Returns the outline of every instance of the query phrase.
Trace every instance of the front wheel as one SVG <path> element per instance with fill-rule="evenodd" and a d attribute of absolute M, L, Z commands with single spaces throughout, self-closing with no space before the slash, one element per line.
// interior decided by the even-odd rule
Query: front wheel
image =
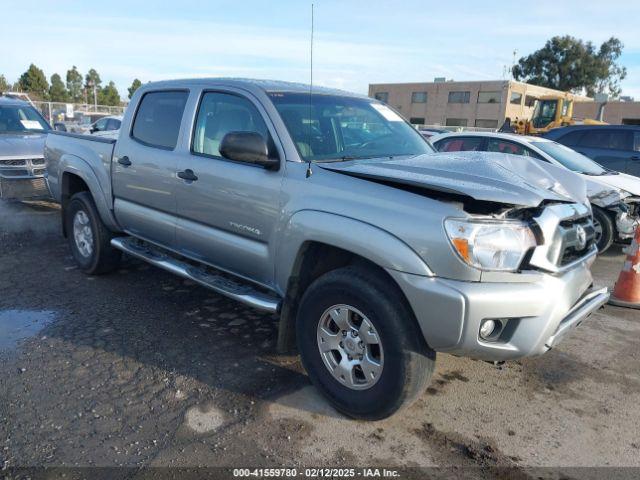
<path fill-rule="evenodd" d="M 110 242 L 113 235 L 104 224 L 101 219 L 91 195 L 87 192 L 81 192 L 74 195 L 64 209 L 64 215 L 65 227 L 72 255 L 82 271 L 91 275 L 106 273 L 115 269 L 119 264 L 121 257 L 121 252 L 111 247 Z"/>
<path fill-rule="evenodd" d="M 421 394 L 428 383 L 435 365 L 435 352 L 428 347 L 405 300 L 395 284 L 374 269 L 347 267 L 327 273 L 312 283 L 304 294 L 299 307 L 296 326 L 297 338 L 303 364 L 312 382 L 340 412 L 355 418 L 374 420 L 384 418 L 409 405 Z"/>
<path fill-rule="evenodd" d="M 614 224 L 609 215 L 598 207 L 594 207 L 593 210 L 594 226 L 596 235 L 595 239 L 599 254 L 602 253 L 609 249 L 615 240 L 615 229 Z"/>

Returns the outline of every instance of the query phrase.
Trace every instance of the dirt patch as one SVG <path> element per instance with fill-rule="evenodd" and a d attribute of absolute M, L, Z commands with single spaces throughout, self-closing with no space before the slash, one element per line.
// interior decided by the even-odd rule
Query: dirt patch
<path fill-rule="evenodd" d="M 464 471 L 465 478 L 492 479 L 529 480 L 532 478 L 517 465 L 518 458 L 506 456 L 498 449 L 493 441 L 481 437 L 476 440 L 465 438 L 456 433 L 439 431 L 430 423 L 424 423 L 422 428 L 414 430 L 414 433 L 437 453 L 439 464 L 443 467 L 443 478 L 447 478 L 453 472 L 460 470 Z M 434 478 L 440 478 L 437 474 Z"/>
<path fill-rule="evenodd" d="M 432 380 L 431 385 L 427 388 L 426 393 L 429 395 L 436 395 L 442 392 L 445 387 L 449 384 L 455 381 L 467 382 L 470 380 L 459 371 L 453 371 L 440 374 L 439 378 Z"/>

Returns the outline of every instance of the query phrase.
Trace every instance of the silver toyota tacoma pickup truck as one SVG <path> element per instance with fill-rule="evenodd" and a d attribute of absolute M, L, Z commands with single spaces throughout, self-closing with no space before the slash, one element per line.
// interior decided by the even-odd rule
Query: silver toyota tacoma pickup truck
<path fill-rule="evenodd" d="M 117 141 L 58 132 L 49 134 L 45 147 L 50 191 L 62 206 L 63 229 L 77 263 L 86 274 L 101 274 L 115 269 L 122 251 L 256 308 L 279 314 L 279 350 L 297 348 L 311 380 L 337 409 L 355 418 L 376 419 L 387 417 L 416 398 L 428 384 L 438 351 L 496 362 L 545 353 L 608 299 L 607 290 L 593 288 L 590 266 L 596 255 L 592 217 L 583 181 L 573 173 L 546 163 L 502 154 L 465 152 L 454 160 L 438 153 L 389 106 L 367 97 L 290 83 L 243 80 L 201 79 L 150 83 L 137 90 L 125 115 Z"/>

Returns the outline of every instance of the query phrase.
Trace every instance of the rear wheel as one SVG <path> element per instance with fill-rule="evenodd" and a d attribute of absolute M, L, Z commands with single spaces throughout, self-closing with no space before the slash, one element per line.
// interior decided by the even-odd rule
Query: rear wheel
<path fill-rule="evenodd" d="M 112 232 L 105 226 L 100 217 L 91 195 L 87 192 L 81 192 L 74 195 L 69 202 L 64 211 L 65 226 L 70 247 L 75 260 L 83 272 L 92 275 L 107 273 L 118 267 L 121 257 L 121 252 L 111 247 L 110 242 L 113 237 Z"/>
<path fill-rule="evenodd" d="M 612 220 L 610 216 L 600 208 L 593 207 L 594 226 L 596 234 L 595 240 L 599 253 L 602 253 L 609 249 L 615 240 L 615 228 Z"/>
<path fill-rule="evenodd" d="M 312 283 L 304 294 L 298 311 L 296 331 L 303 364 L 314 384 L 340 412 L 355 418 L 372 420 L 384 418 L 409 405 L 421 394 L 428 383 L 435 364 L 435 352 L 428 347 L 406 302 L 394 283 L 375 270 L 355 267 L 348 267 L 327 273 Z"/>

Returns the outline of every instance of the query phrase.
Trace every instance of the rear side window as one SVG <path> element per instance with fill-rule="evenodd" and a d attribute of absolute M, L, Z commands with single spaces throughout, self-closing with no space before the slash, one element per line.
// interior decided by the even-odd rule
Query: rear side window
<path fill-rule="evenodd" d="M 481 151 L 483 139 L 482 137 L 454 137 L 445 139 L 436 143 L 436 147 L 438 151 L 445 152 L 470 151 Z"/>
<path fill-rule="evenodd" d="M 132 137 L 145 145 L 166 149 L 175 149 L 186 102 L 188 97 L 188 92 L 182 91 L 161 91 L 145 93 L 141 101 L 133 123 Z"/>
<path fill-rule="evenodd" d="M 633 139 L 632 132 L 628 131 L 605 130 L 601 130 L 588 130 L 581 139 L 579 145 L 584 147 L 605 149 L 626 150 L 633 150 Z"/>
<path fill-rule="evenodd" d="M 488 140 L 487 151 L 492 152 L 496 152 L 508 154 L 519 155 L 528 155 L 527 149 L 523 146 L 512 142 L 501 139 L 493 138 Z"/>

